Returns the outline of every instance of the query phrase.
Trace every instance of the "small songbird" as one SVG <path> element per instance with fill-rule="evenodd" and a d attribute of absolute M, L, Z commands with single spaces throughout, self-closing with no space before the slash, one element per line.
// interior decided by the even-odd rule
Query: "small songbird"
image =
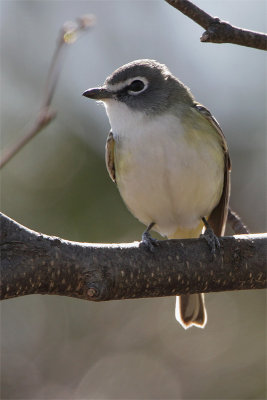
<path fill-rule="evenodd" d="M 205 226 L 212 247 L 218 243 L 217 236 L 223 236 L 227 217 L 230 189 L 230 160 L 226 141 L 217 121 L 206 108 L 195 101 L 189 89 L 171 73 L 165 65 L 149 59 L 144 59 L 131 62 L 117 69 L 106 80 L 103 86 L 87 90 L 82 94 L 87 97 L 104 103 L 111 127 L 106 144 L 106 164 L 110 177 L 117 185 L 121 195 L 128 208 L 147 228 L 143 235 L 143 241 L 149 246 L 153 246 L 154 242 L 149 233 L 151 228 L 167 238 L 194 238 L 199 236 Z M 204 328 L 207 318 L 203 294 L 177 296 L 175 317 L 185 329 L 194 326 Z"/>

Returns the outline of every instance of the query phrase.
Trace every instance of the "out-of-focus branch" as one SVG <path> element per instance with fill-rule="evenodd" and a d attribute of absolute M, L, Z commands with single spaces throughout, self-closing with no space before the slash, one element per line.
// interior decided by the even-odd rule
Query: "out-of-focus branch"
<path fill-rule="evenodd" d="M 188 0 L 165 0 L 165 1 L 203 27 L 205 30 L 200 39 L 202 42 L 225 43 L 230 43 L 254 48 L 263 50 L 267 50 L 267 35 L 263 33 L 244 29 L 233 26 L 229 23 L 221 20 L 208 14 Z"/>
<path fill-rule="evenodd" d="M 236 234 L 248 234 L 250 233 L 247 227 L 243 222 L 237 213 L 235 212 L 229 207 L 228 210 L 228 216 L 227 221 L 231 226 L 233 230 Z"/>
<path fill-rule="evenodd" d="M 3 156 L 0 161 L 0 169 L 12 158 L 21 149 L 34 137 L 42 130 L 55 118 L 56 114 L 57 113 L 49 108 L 42 108 L 39 112 L 39 114 L 31 129 L 27 132 L 27 134 L 18 140 L 11 148 L 6 150 Z"/>
<path fill-rule="evenodd" d="M 93 26 L 95 20 L 93 16 L 89 15 L 85 15 L 78 18 L 76 23 L 70 22 L 66 22 L 60 30 L 58 41 L 52 60 L 46 83 L 44 96 L 40 110 L 36 120 L 30 130 L 9 149 L 5 151 L 0 161 L 0 169 L 21 149 L 56 117 L 56 112 L 52 110 L 50 106 L 51 104 L 58 80 L 64 61 L 64 57 L 67 45 L 74 43 L 81 34 Z"/>
<path fill-rule="evenodd" d="M 249 289 L 259 289 L 266 288 L 266 260 L 267 234 L 251 235 L 244 235 L 220 238 L 220 248 L 213 257 L 204 239 L 190 239 L 161 241 L 153 253 L 147 250 L 143 245 L 138 242 L 127 244 L 90 244 L 67 241 L 59 238 L 46 236 L 28 229 L 4 215 L 1 215 L 1 235 L 0 239 L 1 257 L 1 300 L 31 294 L 51 294 L 68 296 L 97 301 L 133 298 L 170 296 L 190 293 L 223 291 Z"/>

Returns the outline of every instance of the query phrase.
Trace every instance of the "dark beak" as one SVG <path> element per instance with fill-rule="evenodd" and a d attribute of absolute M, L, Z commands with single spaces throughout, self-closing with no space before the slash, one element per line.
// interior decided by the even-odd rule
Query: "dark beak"
<path fill-rule="evenodd" d="M 83 96 L 96 100 L 101 100 L 103 101 L 105 99 L 111 98 L 113 97 L 113 93 L 109 91 L 104 87 L 97 87 L 99 88 L 94 88 L 86 90 L 83 94 Z"/>

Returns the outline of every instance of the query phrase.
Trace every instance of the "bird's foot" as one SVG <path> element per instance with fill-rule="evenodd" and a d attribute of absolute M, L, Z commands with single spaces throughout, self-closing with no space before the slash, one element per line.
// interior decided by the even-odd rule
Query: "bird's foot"
<path fill-rule="evenodd" d="M 151 236 L 150 233 L 151 228 L 155 225 L 155 223 L 151 223 L 142 235 L 142 242 L 141 242 L 145 247 L 148 250 L 152 252 L 154 252 L 156 247 L 159 245 L 159 241 Z"/>
<path fill-rule="evenodd" d="M 209 247 L 212 254 L 215 254 L 216 248 L 220 249 L 220 242 L 218 238 L 214 233 L 212 229 L 205 218 L 203 216 L 202 220 L 206 228 L 204 234 L 199 235 L 207 241 Z"/>

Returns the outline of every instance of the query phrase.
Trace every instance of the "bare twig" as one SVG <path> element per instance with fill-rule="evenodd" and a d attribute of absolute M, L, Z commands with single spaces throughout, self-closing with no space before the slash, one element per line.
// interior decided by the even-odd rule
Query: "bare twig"
<path fill-rule="evenodd" d="M 248 30 L 233 26 L 229 23 L 221 20 L 208 14 L 188 0 L 165 0 L 165 1 L 190 18 L 206 30 L 200 39 L 202 42 L 225 43 L 230 43 L 254 48 L 263 50 L 267 50 L 267 35 L 263 33 Z"/>
<path fill-rule="evenodd" d="M 55 118 L 56 114 L 56 112 L 51 110 L 50 108 L 42 108 L 40 111 L 38 116 L 34 124 L 27 134 L 20 139 L 18 141 L 14 146 L 6 151 L 0 161 L 0 168 L 1 168 L 23 147 L 39 132 L 43 129 Z"/>
<path fill-rule="evenodd" d="M 249 289 L 260 289 L 266 287 L 266 257 L 267 235 L 244 235 L 220 238 L 221 249 L 212 257 L 205 239 L 166 240 L 161 241 L 155 252 L 151 253 L 138 242 L 127 244 L 90 244 L 73 242 L 54 237 L 50 237 L 33 231 L 26 228 L 2 214 L 1 219 L 1 234 L 0 241 L 2 257 L 1 268 L 1 300 L 31 294 L 52 294 L 68 296 L 97 301 L 132 298 L 171 296 L 189 293 L 210 292 Z"/>
<path fill-rule="evenodd" d="M 20 150 L 34 137 L 50 123 L 55 118 L 56 114 L 50 107 L 64 60 L 64 56 L 67 45 L 75 42 L 79 35 L 94 25 L 94 17 L 90 15 L 85 15 L 78 18 L 77 23 L 69 22 L 65 23 L 60 31 L 58 42 L 52 60 L 47 79 L 45 87 L 44 99 L 43 99 L 41 108 L 34 124 L 30 130 L 26 133 L 24 137 L 20 138 L 16 144 L 5 152 L 0 162 L 0 169 Z"/>

